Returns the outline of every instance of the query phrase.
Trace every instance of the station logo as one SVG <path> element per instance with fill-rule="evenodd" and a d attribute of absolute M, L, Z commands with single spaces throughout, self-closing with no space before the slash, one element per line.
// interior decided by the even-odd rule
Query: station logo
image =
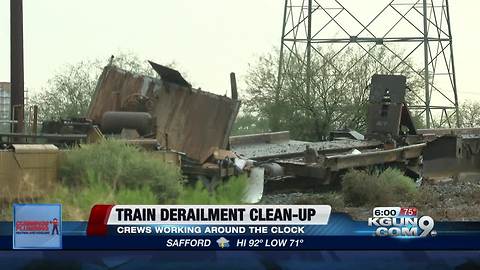
<path fill-rule="evenodd" d="M 368 219 L 368 226 L 376 228 L 374 232 L 375 236 L 386 237 L 384 236 L 393 237 L 422 237 L 434 236 L 438 235 L 434 228 L 435 221 L 429 216 L 425 216 L 417 217 L 417 208 L 383 207 L 379 207 L 374 209 L 373 217 Z"/>
<path fill-rule="evenodd" d="M 14 204 L 13 211 L 13 249 L 62 249 L 61 204 Z"/>

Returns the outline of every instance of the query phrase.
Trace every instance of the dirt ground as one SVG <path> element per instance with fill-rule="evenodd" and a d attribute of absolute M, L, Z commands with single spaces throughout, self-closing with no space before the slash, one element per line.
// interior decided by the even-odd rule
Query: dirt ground
<path fill-rule="evenodd" d="M 408 207 L 413 206 L 419 208 L 419 216 L 428 215 L 438 221 L 480 221 L 480 175 L 464 175 L 458 180 L 454 180 L 450 178 L 426 181 L 418 188 L 418 192 L 415 201 L 407 202 L 392 202 L 392 205 L 376 205 L 379 206 L 401 206 Z M 345 205 L 342 196 L 341 191 L 334 191 L 328 190 L 324 192 L 310 193 L 296 193 L 265 195 L 261 202 L 264 204 L 328 204 L 332 206 L 334 212 L 338 212 L 347 213 L 357 220 L 365 220 L 372 215 L 373 206 L 354 207 Z"/>

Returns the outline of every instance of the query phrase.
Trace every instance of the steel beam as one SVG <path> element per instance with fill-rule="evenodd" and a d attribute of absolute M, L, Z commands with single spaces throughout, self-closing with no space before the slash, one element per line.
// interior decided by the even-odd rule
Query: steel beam
<path fill-rule="evenodd" d="M 375 73 L 409 75 L 409 80 L 424 82 L 423 86 L 414 93 L 418 98 L 410 107 L 423 116 L 427 127 L 451 127 L 459 126 L 457 85 L 456 81 L 449 4 L 448 0 L 385 0 L 386 4 L 371 20 L 363 22 L 339 0 L 285 0 L 278 74 L 278 85 L 275 97 L 277 104 L 281 101 L 281 87 L 289 84 L 285 81 L 292 72 L 302 76 L 301 86 L 306 94 L 322 91 L 327 92 L 339 83 L 338 77 L 342 79 L 340 87 L 348 87 L 349 83 L 345 83 L 362 61 L 358 61 L 353 65 L 348 64 L 342 67 L 341 60 L 353 48 L 366 53 L 360 58 L 365 58 L 380 66 L 382 70 L 375 69 Z M 371 51 L 382 47 L 390 63 L 384 63 Z M 310 74 L 313 69 L 317 70 L 327 68 L 326 74 Z M 365 84 L 375 74 L 365 74 Z M 335 73 L 335 79 L 329 78 L 330 73 Z M 325 49 L 332 50 L 331 54 L 325 54 Z M 313 68 L 313 63 L 321 65 Z M 400 74 L 401 70 L 407 74 Z"/>

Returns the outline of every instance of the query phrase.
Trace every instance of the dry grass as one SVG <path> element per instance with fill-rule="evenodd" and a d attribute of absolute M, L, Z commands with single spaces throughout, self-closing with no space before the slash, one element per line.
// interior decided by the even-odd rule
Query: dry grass
<path fill-rule="evenodd" d="M 294 204 L 299 205 L 328 205 L 332 206 L 333 211 L 338 211 L 342 210 L 345 206 L 343 195 L 339 193 L 333 192 L 329 192 L 331 193 L 315 194 L 306 194 L 303 196 L 295 200 Z"/>

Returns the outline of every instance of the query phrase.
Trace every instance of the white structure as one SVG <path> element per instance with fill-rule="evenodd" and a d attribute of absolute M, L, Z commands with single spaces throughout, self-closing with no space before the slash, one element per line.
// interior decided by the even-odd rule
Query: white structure
<path fill-rule="evenodd" d="M 8 82 L 0 82 L 0 132 L 10 132 L 10 125 L 8 122 L 10 119 L 10 83 Z"/>

